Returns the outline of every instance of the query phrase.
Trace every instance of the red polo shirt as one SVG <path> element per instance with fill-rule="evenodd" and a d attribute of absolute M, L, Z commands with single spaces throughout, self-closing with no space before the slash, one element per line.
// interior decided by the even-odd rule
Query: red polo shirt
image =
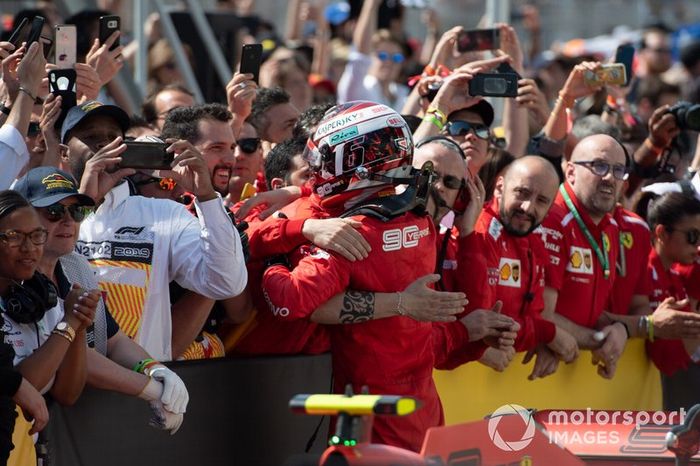
<path fill-rule="evenodd" d="M 649 295 L 650 305 L 653 310 L 664 300 L 669 297 L 673 297 L 677 300 L 685 299 L 687 295 L 680 274 L 672 268 L 669 271 L 665 270 L 660 258 L 653 248 L 649 255 L 647 272 L 650 276 L 652 287 Z M 660 371 L 669 376 L 673 375 L 677 370 L 686 370 L 691 360 L 681 340 L 656 339 L 653 343 L 648 341 L 646 342 L 647 353 Z M 689 307 L 683 310 L 690 311 Z"/>
<path fill-rule="evenodd" d="M 674 270 L 678 272 L 683 282 L 685 289 L 690 297 L 696 300 L 700 300 L 700 256 L 698 256 L 693 264 L 690 265 L 674 264 Z"/>
<path fill-rule="evenodd" d="M 650 230 L 647 224 L 642 218 L 618 205 L 613 213 L 613 217 L 617 224 L 620 231 L 619 239 L 620 251 L 616 265 L 617 274 L 611 296 L 610 303 L 610 311 L 616 314 L 628 315 L 630 304 L 634 295 L 646 296 L 650 294 L 651 288 L 650 277 L 647 271 L 647 264 L 651 246 Z"/>
<path fill-rule="evenodd" d="M 606 214 L 598 225 L 594 224 L 585 208 L 576 197 L 568 183 L 564 183 L 564 187 L 580 215 L 582 220 L 592 235 L 601 251 L 607 251 L 610 268 L 610 276 L 605 279 L 603 267 L 590 243 L 567 206 L 560 192 L 542 225 L 549 262 L 545 268 L 545 285 L 555 289 L 559 292 L 556 307 L 556 312 L 579 325 L 593 329 L 602 312 L 606 309 L 616 275 L 615 266 L 619 251 L 618 228 L 611 216 Z"/>

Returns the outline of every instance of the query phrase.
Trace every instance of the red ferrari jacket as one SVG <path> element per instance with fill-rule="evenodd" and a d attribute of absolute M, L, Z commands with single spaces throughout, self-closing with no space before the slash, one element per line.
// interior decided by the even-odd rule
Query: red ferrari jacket
<path fill-rule="evenodd" d="M 607 251 L 610 268 L 608 279 L 604 276 L 603 267 L 593 249 L 559 192 L 542 225 L 545 241 L 545 247 L 549 255 L 549 263 L 545 268 L 545 285 L 559 291 L 555 312 L 582 326 L 592 329 L 607 306 L 616 275 L 615 266 L 619 251 L 618 228 L 611 216 L 606 214 L 598 225 L 594 224 L 584 207 L 575 196 L 569 184 L 565 182 L 564 186 L 584 222 L 601 251 Z"/>
<path fill-rule="evenodd" d="M 616 265 L 617 274 L 610 298 L 609 310 L 616 314 L 627 315 L 634 295 L 648 296 L 651 290 L 650 276 L 647 272 L 647 264 L 651 247 L 651 240 L 649 227 L 642 218 L 618 205 L 613 212 L 613 217 L 617 224 L 620 231 L 619 236 L 619 245 L 620 251 Z"/>
<path fill-rule="evenodd" d="M 308 242 L 301 233 L 301 227 L 306 219 L 320 215 L 308 197 L 303 197 L 281 210 L 288 219 L 270 217 L 263 221 L 257 220 L 257 213 L 252 212 L 245 220 L 249 222 L 248 230 L 251 259 L 247 265 L 249 281 L 248 288 L 251 294 L 256 312 L 253 318 L 244 324 L 243 329 L 238 329 L 237 338 L 231 347 L 227 343 L 227 354 L 240 355 L 320 354 L 330 350 L 330 342 L 326 328 L 307 320 L 291 320 L 279 319 L 270 313 L 262 289 L 262 276 L 264 269 L 264 259 L 270 256 L 290 253 L 297 247 Z M 228 343 L 229 339 L 224 336 L 224 340 Z"/>
<path fill-rule="evenodd" d="M 468 293 L 467 284 L 479 278 L 479 274 L 475 270 L 485 269 L 485 263 L 479 254 L 474 255 L 475 248 L 474 235 L 460 237 L 456 228 L 451 230 L 443 229 L 438 237 L 437 248 L 441 264 L 440 271 L 441 279 L 437 286 L 440 291 L 464 292 L 470 301 L 464 312 L 458 316 L 460 318 L 473 310 L 480 308 L 485 308 L 476 296 L 472 296 Z M 437 322 L 433 323 L 433 343 L 435 359 L 435 369 L 450 370 L 468 362 L 478 360 L 483 354 L 487 347 L 482 341 L 469 342 L 469 335 L 465 326 L 458 320 L 454 322 L 443 323 Z M 484 280 L 483 286 L 487 286 Z"/>
<path fill-rule="evenodd" d="M 491 204 L 484 208 L 477 221 L 473 235 L 475 239 L 471 251 L 472 256 L 481 257 L 486 266 L 473 269 L 473 279 L 467 281 L 466 292 L 470 300 L 475 296 L 480 307 L 490 309 L 497 300 L 503 301 L 502 313 L 518 321 L 521 327 L 515 345 L 516 352 L 534 349 L 537 345 L 550 343 L 554 339 L 556 328 L 553 323 L 541 317 L 541 313 L 544 308 L 543 294 L 545 279 L 544 275 L 546 256 L 541 232 L 536 231 L 524 237 L 519 237 L 508 233 L 500 221 L 497 213 L 499 209 L 498 202 L 494 199 Z"/>
<path fill-rule="evenodd" d="M 315 247 L 303 246 L 292 256 L 293 271 L 279 264 L 268 268 L 263 275 L 263 287 L 272 314 L 283 320 L 308 319 L 317 308 L 331 297 L 348 289 L 382 292 L 393 292 L 402 290 L 417 278 L 434 271 L 436 260 L 434 227 L 431 219 L 409 213 L 385 223 L 374 218 L 359 216 L 354 218 L 362 223 L 361 232 L 372 248 L 372 254 L 363 261 L 351 262 L 339 256 Z M 331 341 L 336 392 L 342 393 L 346 384 L 351 384 L 357 394 L 367 384 L 370 392 L 415 396 L 423 401 L 424 407 L 412 415 L 400 418 L 378 417 L 374 420 L 374 441 L 419 451 L 427 428 L 443 424 L 443 415 L 437 391 L 432 378 L 433 360 L 432 324 L 416 321 L 408 317 L 397 316 L 345 325 L 327 326 Z"/>
<path fill-rule="evenodd" d="M 652 285 L 649 297 L 651 309 L 655 308 L 668 297 L 673 297 L 677 300 L 688 298 L 680 276 L 674 269 L 665 270 L 660 258 L 653 248 L 649 255 L 647 272 L 650 276 Z M 663 374 L 670 376 L 679 370 L 686 370 L 691 360 L 681 340 L 654 339 L 654 342 L 646 341 L 646 347 L 649 357 Z M 684 311 L 690 311 L 689 305 Z"/>

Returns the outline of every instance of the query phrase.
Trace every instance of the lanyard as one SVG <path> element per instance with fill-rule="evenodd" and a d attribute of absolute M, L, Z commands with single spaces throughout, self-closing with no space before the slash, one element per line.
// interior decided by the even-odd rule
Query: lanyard
<path fill-rule="evenodd" d="M 586 226 L 568 194 L 563 184 L 560 187 L 560 192 L 568 208 L 574 217 L 576 221 L 602 265 L 604 273 L 604 278 L 608 279 L 610 275 L 610 269 L 608 255 L 605 249 L 605 239 L 603 238 L 604 247 L 602 251 L 592 234 Z"/>

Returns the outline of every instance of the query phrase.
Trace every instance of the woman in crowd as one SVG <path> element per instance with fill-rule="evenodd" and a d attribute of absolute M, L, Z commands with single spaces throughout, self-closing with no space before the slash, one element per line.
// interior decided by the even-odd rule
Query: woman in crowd
<path fill-rule="evenodd" d="M 689 300 L 680 275 L 676 269 L 679 265 L 690 265 L 697 259 L 700 242 L 700 201 L 692 196 L 672 191 L 650 202 L 648 214 L 648 222 L 653 236 L 653 244 L 648 261 L 648 272 L 651 278 L 651 290 L 649 297 L 651 309 L 655 309 L 665 300 L 673 298 L 682 310 L 691 311 L 696 308 L 695 300 Z M 653 330 L 653 314 L 641 320 L 639 324 L 647 329 L 648 337 L 647 350 L 650 357 L 662 373 L 665 409 L 676 409 L 668 403 L 679 403 L 684 406 L 683 400 L 694 398 L 698 402 L 698 380 L 694 385 L 688 383 L 688 379 L 697 379 L 686 375 L 700 359 L 698 340 L 665 339 L 654 339 Z M 684 393 L 676 393 L 679 389 Z"/>
<path fill-rule="evenodd" d="M 41 431 L 48 421 L 48 411 L 44 399 L 34 386 L 13 367 L 14 353 L 13 347 L 6 342 L 6 335 L 10 329 L 5 323 L 1 314 L 0 323 L 3 340 L 0 344 L 0 464 L 5 464 L 12 448 L 12 434 L 16 417 L 15 403 L 19 405 L 28 419 L 33 418 L 34 422 L 31 433 Z M 33 271 L 24 264 L 33 260 L 26 258 L 33 250 L 41 250 L 41 243 L 47 238 L 41 233 L 28 232 L 30 236 L 22 236 L 26 231 L 19 232 L 16 212 L 29 206 L 23 198 L 12 191 L 0 192 L 0 253 L 4 259 L 0 264 L 0 309 L 5 313 L 6 300 L 10 298 L 13 284 L 32 278 Z M 17 233 L 23 241 L 18 246 L 11 246 L 17 242 Z M 38 240 L 39 245 L 35 245 L 33 240 Z"/>

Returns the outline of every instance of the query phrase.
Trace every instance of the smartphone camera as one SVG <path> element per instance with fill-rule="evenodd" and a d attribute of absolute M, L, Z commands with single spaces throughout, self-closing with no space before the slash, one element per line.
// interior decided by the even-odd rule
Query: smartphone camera
<path fill-rule="evenodd" d="M 107 27 L 110 29 L 117 29 L 119 26 L 117 21 L 115 20 L 111 20 L 107 22 Z"/>

